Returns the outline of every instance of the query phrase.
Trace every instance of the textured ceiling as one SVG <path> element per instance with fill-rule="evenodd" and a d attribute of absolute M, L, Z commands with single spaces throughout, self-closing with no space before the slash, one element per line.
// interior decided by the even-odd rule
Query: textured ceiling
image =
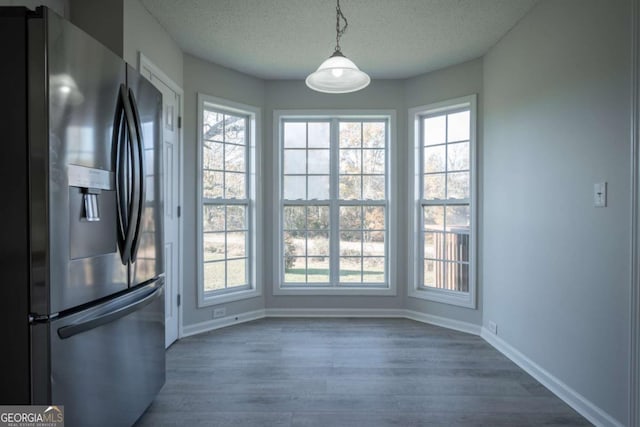
<path fill-rule="evenodd" d="M 142 0 L 143 4 L 187 53 L 248 74 L 267 79 L 300 79 L 316 69 L 318 65 L 332 53 L 335 45 L 335 0 Z M 349 28 L 341 40 L 342 52 L 373 78 L 406 78 L 476 58 L 482 55 L 520 20 L 538 0 L 341 0 L 341 8 L 349 23 Z"/>

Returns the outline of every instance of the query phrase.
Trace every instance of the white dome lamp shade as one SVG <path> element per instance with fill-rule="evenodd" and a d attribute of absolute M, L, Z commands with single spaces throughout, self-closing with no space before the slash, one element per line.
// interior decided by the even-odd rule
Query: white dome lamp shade
<path fill-rule="evenodd" d="M 317 91 L 327 93 L 347 93 L 360 90 L 368 86 L 371 80 L 369 76 L 358 68 L 355 63 L 343 55 L 340 51 L 336 51 L 333 55 L 323 62 L 314 73 L 310 74 L 306 79 L 306 85 L 310 88 Z"/>
<path fill-rule="evenodd" d="M 339 0 L 337 0 L 336 33 L 336 45 L 335 52 L 319 66 L 317 70 L 306 78 L 306 85 L 313 90 L 325 93 L 346 93 L 358 91 L 368 86 L 371 80 L 369 76 L 358 68 L 355 63 L 342 54 L 339 43 L 341 37 L 344 33 L 348 25 L 347 21 L 341 11 Z M 344 20 L 344 27 L 340 28 L 340 19 Z"/>

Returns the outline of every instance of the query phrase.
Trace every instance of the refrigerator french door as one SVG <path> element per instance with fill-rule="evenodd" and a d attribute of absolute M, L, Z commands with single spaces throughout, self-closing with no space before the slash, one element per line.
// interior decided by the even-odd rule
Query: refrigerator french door
<path fill-rule="evenodd" d="M 0 90 L 0 132 L 5 150 L 0 157 L 6 209 L 0 210 L 0 218 L 6 238 L 0 248 L 2 282 L 0 288 L 0 323 L 7 341 L 2 353 L 0 404 L 64 404 L 67 425 L 131 425 L 154 398 L 164 382 L 164 269 L 162 257 L 161 160 L 160 140 L 161 94 L 111 51 L 45 7 L 33 12 L 21 7 L 0 8 Z"/>

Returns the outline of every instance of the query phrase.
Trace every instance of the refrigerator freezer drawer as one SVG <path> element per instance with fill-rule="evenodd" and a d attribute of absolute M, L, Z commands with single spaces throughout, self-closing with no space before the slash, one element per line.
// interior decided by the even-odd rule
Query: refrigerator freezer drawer
<path fill-rule="evenodd" d="M 63 404 L 65 409 L 65 420 L 71 425 L 131 426 L 150 404 L 164 383 L 165 379 L 164 334 L 164 293 L 163 278 L 155 282 L 135 290 L 99 306 L 53 321 L 50 326 L 51 376 L 51 404 Z"/>

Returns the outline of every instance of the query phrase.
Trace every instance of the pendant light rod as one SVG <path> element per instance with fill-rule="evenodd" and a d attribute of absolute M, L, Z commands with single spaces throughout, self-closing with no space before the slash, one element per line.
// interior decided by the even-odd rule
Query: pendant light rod
<path fill-rule="evenodd" d="M 341 52 L 340 45 L 340 39 L 346 31 L 348 26 L 348 22 L 346 18 L 342 12 L 340 6 L 340 2 L 341 1 L 337 0 L 336 13 L 336 43 L 335 52 Z M 341 30 L 340 25 L 340 21 L 341 17 L 344 22 L 344 26 Z"/>

